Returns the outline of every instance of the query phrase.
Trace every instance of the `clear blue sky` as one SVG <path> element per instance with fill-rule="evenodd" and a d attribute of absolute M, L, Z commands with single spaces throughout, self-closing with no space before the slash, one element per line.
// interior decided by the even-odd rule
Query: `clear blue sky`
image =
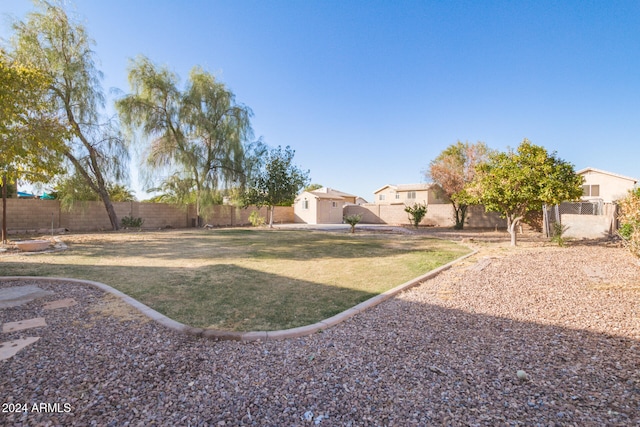
<path fill-rule="evenodd" d="M 95 50 L 105 77 L 103 83 L 106 92 L 113 88 L 128 92 L 127 74 L 128 60 L 142 53 L 158 64 L 167 65 L 185 80 L 191 68 L 198 64 L 214 74 L 236 94 L 236 100 L 252 108 L 254 133 L 270 145 L 289 145 L 296 150 L 295 163 L 311 172 L 312 181 L 373 200 L 372 192 L 386 184 L 425 183 L 423 171 L 442 150 L 456 141 L 485 142 L 492 148 L 502 150 L 517 146 L 525 137 L 572 163 L 577 170 L 589 166 L 640 179 L 640 1 L 613 1 L 258 1 L 78 0 L 67 8 L 79 17 L 96 43 Z M 2 38 L 10 34 L 8 15 L 20 18 L 33 7 L 29 0 L 2 0 L 0 31 Z"/>

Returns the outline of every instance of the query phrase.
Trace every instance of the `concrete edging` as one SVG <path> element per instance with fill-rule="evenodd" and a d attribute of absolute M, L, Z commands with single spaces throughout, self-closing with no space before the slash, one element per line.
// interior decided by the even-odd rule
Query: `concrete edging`
<path fill-rule="evenodd" d="M 247 342 L 275 340 L 307 336 L 329 328 L 343 322 L 348 319 L 395 296 L 401 292 L 414 286 L 425 280 L 429 279 L 450 268 L 456 263 L 476 254 L 478 250 L 474 250 L 470 253 L 462 256 L 448 263 L 363 302 L 349 309 L 314 324 L 284 330 L 270 331 L 235 332 L 191 327 L 176 321 L 158 312 L 118 290 L 101 282 L 80 279 L 53 277 L 27 276 L 0 276 L 0 281 L 33 281 L 66 282 L 91 285 L 119 298 L 124 302 L 130 305 L 152 320 L 172 330 L 191 335 L 220 340 L 231 340 Z"/>

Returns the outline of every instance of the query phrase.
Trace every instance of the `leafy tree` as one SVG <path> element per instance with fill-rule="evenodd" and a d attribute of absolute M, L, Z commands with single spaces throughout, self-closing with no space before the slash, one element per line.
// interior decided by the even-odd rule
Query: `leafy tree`
<path fill-rule="evenodd" d="M 415 228 L 418 228 L 421 221 L 426 216 L 427 210 L 427 205 L 415 202 L 412 206 L 405 206 L 405 213 L 407 211 L 410 222 L 413 224 Z"/>
<path fill-rule="evenodd" d="M 321 184 L 315 183 L 313 183 L 304 188 L 304 191 L 308 191 L 309 192 L 317 190 L 323 187 Z"/>
<path fill-rule="evenodd" d="M 62 206 L 69 209 L 77 202 L 100 201 L 101 198 L 81 175 L 75 174 L 70 176 L 63 176 L 58 178 L 51 193 L 51 195 L 61 202 Z M 132 191 L 122 184 L 113 184 L 109 183 L 107 186 L 107 191 L 112 202 L 120 202 L 135 201 L 135 197 Z"/>
<path fill-rule="evenodd" d="M 26 21 L 14 24 L 15 35 L 12 39 L 14 50 L 12 54 L 20 62 L 32 64 L 43 72 L 49 80 L 48 89 L 48 100 L 54 104 L 66 128 L 70 129 L 71 135 L 65 142 L 64 156 L 74 167 L 76 172 L 85 179 L 93 191 L 99 195 L 106 209 L 113 229 L 119 229 L 119 222 L 109 196 L 108 187 L 109 180 L 118 181 L 127 173 L 128 150 L 117 127 L 108 121 L 101 121 L 100 110 L 104 105 L 104 96 L 100 84 L 101 74 L 95 66 L 91 41 L 82 25 L 71 21 L 62 8 L 48 2 L 36 0 L 37 11 L 30 13 Z"/>
<path fill-rule="evenodd" d="M 448 147 L 435 158 L 430 164 L 426 175 L 441 187 L 444 193 L 451 202 L 454 210 L 455 229 L 463 229 L 470 198 L 465 188 L 474 179 L 477 165 L 487 160 L 490 150 L 483 141 L 475 144 L 458 142 Z"/>
<path fill-rule="evenodd" d="M 140 129 L 143 135 L 150 140 L 146 148 L 146 162 L 150 172 L 163 174 L 170 177 L 163 184 L 170 188 L 178 201 L 190 201 L 193 192 L 199 224 L 202 206 L 213 202 L 217 196 L 216 190 L 223 186 L 238 184 L 243 185 L 248 175 L 255 166 L 250 154 L 254 148 L 260 153 L 260 143 L 253 146 L 246 143 L 253 133 L 250 124 L 251 109 L 236 103 L 234 94 L 210 74 L 197 67 L 192 68 L 185 90 L 179 90 L 177 76 L 164 67 L 158 67 L 144 56 L 132 61 L 129 71 L 129 80 L 132 93 L 118 100 L 116 105 L 123 123 L 131 130 Z"/>
<path fill-rule="evenodd" d="M 245 193 L 244 206 L 254 205 L 261 206 L 268 206 L 270 214 L 268 227 L 273 228 L 273 218 L 274 206 L 283 205 L 291 205 L 299 192 L 308 182 L 309 171 L 303 171 L 293 164 L 294 151 L 288 145 L 284 150 L 280 146 L 268 152 L 262 168 L 251 180 Z"/>
<path fill-rule="evenodd" d="M 6 211 L 6 200 L 9 186 L 15 184 L 16 180 L 22 179 L 32 182 L 47 182 L 53 175 L 62 172 L 62 161 L 63 139 L 66 135 L 66 130 L 54 114 L 52 106 L 45 97 L 49 81 L 46 75 L 39 70 L 11 60 L 0 50 L 0 139 L 2 146 L 0 153 L 0 185 L 2 189 L 3 208 L 2 227 L 2 242 L 6 241 L 7 228 Z"/>
<path fill-rule="evenodd" d="M 544 204 L 558 204 L 564 201 L 578 200 L 582 194 L 582 177 L 576 174 L 572 165 L 556 157 L 555 153 L 549 154 L 543 147 L 535 145 L 525 139 L 516 150 L 491 154 L 488 161 L 477 166 L 477 173 L 474 180 L 467 189 L 474 202 L 484 205 L 486 210 L 500 212 L 507 220 L 512 246 L 517 244 L 516 236 L 517 226 L 528 212 L 541 209 Z"/>

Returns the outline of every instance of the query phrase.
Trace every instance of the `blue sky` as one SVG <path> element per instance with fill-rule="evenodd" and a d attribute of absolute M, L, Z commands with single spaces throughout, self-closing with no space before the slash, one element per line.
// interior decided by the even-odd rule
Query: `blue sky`
<path fill-rule="evenodd" d="M 192 66 L 199 65 L 214 74 L 236 94 L 236 101 L 252 108 L 254 133 L 271 146 L 289 145 L 296 150 L 296 164 L 310 171 L 311 181 L 367 198 L 382 185 L 426 182 L 423 171 L 440 152 L 455 141 L 483 142 L 498 150 L 516 147 L 525 137 L 572 163 L 577 170 L 589 166 L 640 179 L 640 1 L 595 1 L 274 1 L 78 0 L 66 8 L 82 21 L 93 39 L 107 94 L 113 87 L 128 93 L 127 70 L 129 59 L 141 54 L 173 70 L 185 81 Z M 5 39 L 10 33 L 9 16 L 20 18 L 33 7 L 29 0 L 2 0 L 0 34 Z M 134 172 L 131 186 L 139 191 Z"/>

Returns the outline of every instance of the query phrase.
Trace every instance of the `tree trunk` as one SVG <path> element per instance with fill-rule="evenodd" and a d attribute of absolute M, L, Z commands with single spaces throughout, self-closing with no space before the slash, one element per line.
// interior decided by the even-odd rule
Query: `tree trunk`
<path fill-rule="evenodd" d="M 508 230 L 510 234 L 511 240 L 511 246 L 517 246 L 517 227 L 520 221 L 520 220 L 524 217 L 520 216 L 512 220 L 511 219 L 510 217 L 507 217 L 508 223 L 509 223 Z"/>
<path fill-rule="evenodd" d="M 6 174 L 3 174 L 2 179 L 2 205 L 3 209 L 2 220 L 2 244 L 6 244 L 7 229 L 6 222 L 6 210 L 7 188 L 7 178 Z"/>
<path fill-rule="evenodd" d="M 104 195 L 101 191 L 100 195 L 108 215 L 113 230 L 116 231 L 120 229 L 119 225 L 118 218 L 112 203 L 108 195 L 105 190 Z"/>
<path fill-rule="evenodd" d="M 119 229 L 119 222 L 108 193 L 102 175 L 99 170 L 96 172 L 95 176 L 97 184 L 92 178 L 87 171 L 71 152 L 67 151 L 65 155 L 71 162 L 74 166 L 76 171 L 80 173 L 84 177 L 88 184 L 100 197 L 106 209 L 112 228 L 114 231 Z"/>
<path fill-rule="evenodd" d="M 455 215 L 455 222 L 454 229 L 458 230 L 462 230 L 464 226 L 464 224 L 466 217 L 466 213 L 468 205 L 456 205 L 454 202 L 453 204 Z"/>
<path fill-rule="evenodd" d="M 274 206 L 269 206 L 269 228 L 273 228 L 274 210 Z"/>

